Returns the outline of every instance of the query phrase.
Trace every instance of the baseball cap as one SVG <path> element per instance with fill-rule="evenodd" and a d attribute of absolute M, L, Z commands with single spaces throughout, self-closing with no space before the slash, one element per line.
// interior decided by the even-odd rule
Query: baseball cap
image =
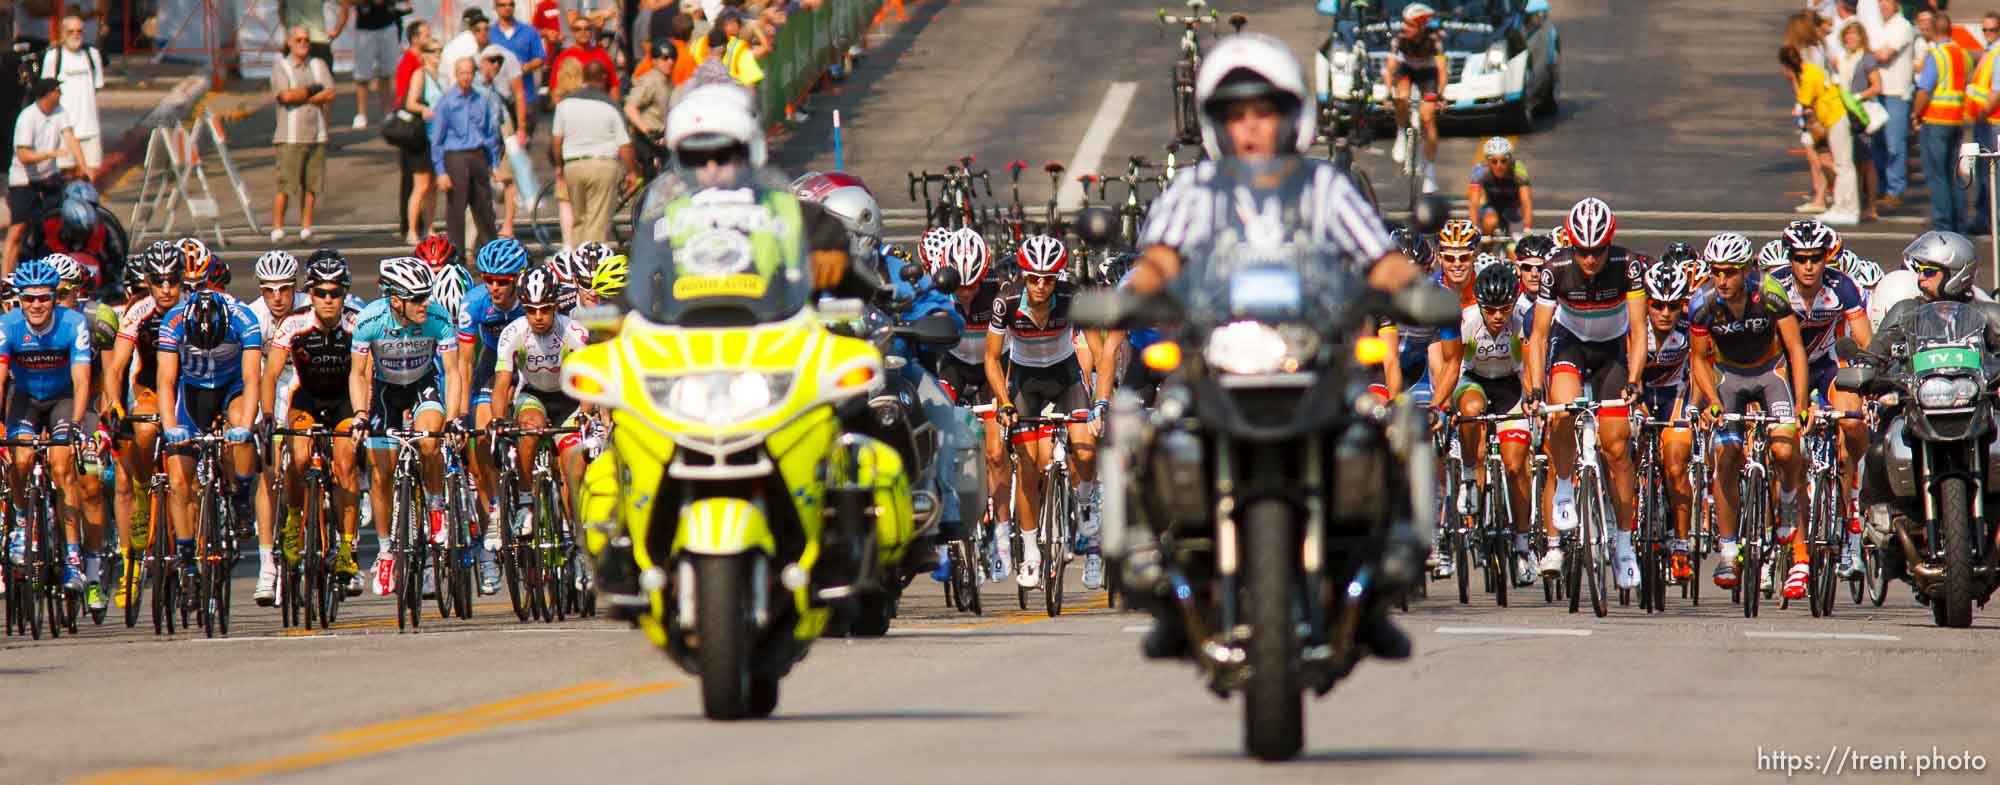
<path fill-rule="evenodd" d="M 469 27 L 477 23 L 490 21 L 485 12 L 482 8 L 475 6 L 466 9 L 461 15 L 461 23 Z"/>

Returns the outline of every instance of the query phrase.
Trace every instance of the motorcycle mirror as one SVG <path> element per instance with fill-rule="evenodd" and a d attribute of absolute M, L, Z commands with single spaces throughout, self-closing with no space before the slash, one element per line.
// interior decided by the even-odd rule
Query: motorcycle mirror
<path fill-rule="evenodd" d="M 1837 358 L 1844 361 L 1851 361 L 1861 353 L 1861 348 L 1852 337 L 1841 337 L 1835 346 Z"/>
<path fill-rule="evenodd" d="M 1390 301 L 1398 321 L 1425 326 L 1448 326 L 1458 324 L 1461 315 L 1456 294 L 1441 287 L 1421 284 L 1415 284 L 1407 287 L 1393 296 Z"/>
<path fill-rule="evenodd" d="M 1086 245 L 1099 246 L 1108 244 L 1116 232 L 1116 216 L 1109 208 L 1097 206 L 1079 211 L 1071 225 Z"/>
<path fill-rule="evenodd" d="M 1863 365 L 1851 365 L 1837 369 L 1834 385 L 1835 389 L 1845 392 L 1860 394 L 1865 392 L 1873 383 L 1877 375 L 1877 371 L 1873 366 Z"/>
<path fill-rule="evenodd" d="M 921 344 L 933 346 L 953 345 L 959 342 L 961 334 L 951 314 L 939 311 L 927 314 L 906 326 L 897 329 L 898 334 L 912 339 Z"/>
<path fill-rule="evenodd" d="M 942 266 L 932 276 L 935 290 L 941 293 L 949 295 L 955 294 L 962 284 L 958 270 L 948 266 Z"/>
<path fill-rule="evenodd" d="M 615 306 L 607 304 L 593 306 L 579 307 L 572 310 L 570 318 L 592 333 L 614 335 L 620 331 L 623 320 L 623 313 Z"/>

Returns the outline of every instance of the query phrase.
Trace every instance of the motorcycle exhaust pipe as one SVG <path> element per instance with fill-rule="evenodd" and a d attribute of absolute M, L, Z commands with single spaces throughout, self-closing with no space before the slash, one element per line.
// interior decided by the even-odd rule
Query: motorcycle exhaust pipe
<path fill-rule="evenodd" d="M 1920 590 L 1926 590 L 1942 581 L 1944 577 L 1943 568 L 1929 564 L 1921 554 L 1909 533 L 1909 522 L 1899 520 L 1895 530 L 1895 535 L 1905 555 L 1907 568 L 1914 584 Z"/>

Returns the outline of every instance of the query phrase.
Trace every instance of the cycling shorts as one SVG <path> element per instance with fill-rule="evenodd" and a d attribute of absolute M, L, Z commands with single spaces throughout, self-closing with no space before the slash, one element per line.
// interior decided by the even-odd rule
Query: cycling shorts
<path fill-rule="evenodd" d="M 1396 79 L 1409 79 L 1412 85 L 1412 91 L 1419 97 L 1428 94 L 1436 94 L 1440 92 L 1440 75 L 1438 69 L 1433 66 L 1415 66 L 1407 62 L 1399 62 L 1394 73 Z"/>
<path fill-rule="evenodd" d="M 1080 365 L 1072 360 L 1044 367 L 1018 365 L 1013 368 L 1008 380 L 1011 400 L 1022 418 L 1039 418 L 1053 411 L 1053 416 L 1066 416 L 1073 412 L 1090 408 L 1090 399 L 1083 385 Z M 1013 430 L 1016 441 L 1031 441 L 1045 436 L 1047 428 L 1017 424 Z"/>
<path fill-rule="evenodd" d="M 1813 360 L 1808 362 L 1808 375 L 1807 390 L 1809 395 L 1816 392 L 1830 399 L 1834 391 L 1833 382 L 1840 365 L 1837 359 L 1830 357 L 1820 360 Z"/>
<path fill-rule="evenodd" d="M 207 434 L 219 419 L 224 420 L 223 427 L 227 427 L 227 411 L 232 402 L 244 393 L 243 383 L 239 380 L 224 388 L 209 388 L 181 386 L 177 399 L 177 416 L 179 425 L 195 435 Z"/>
<path fill-rule="evenodd" d="M 1667 386 L 1648 386 L 1643 389 L 1640 401 L 1645 408 L 1649 419 L 1655 422 L 1663 422 L 1675 420 L 1691 421 L 1697 414 L 1697 410 L 1692 393 L 1683 397 L 1683 391 L 1689 389 L 1681 385 L 1669 385 Z M 1682 405 L 1677 412 L 1673 407 L 1678 400 Z"/>
<path fill-rule="evenodd" d="M 1552 323 L 1548 355 L 1550 377 L 1566 373 L 1576 375 L 1584 382 L 1583 389 L 1596 400 L 1611 400 L 1621 397 L 1629 376 L 1626 352 L 1626 338 L 1622 336 L 1606 341 L 1584 341 L 1562 325 Z M 1612 416 L 1601 411 L 1599 416 Z"/>
<path fill-rule="evenodd" d="M 946 353 L 939 361 L 937 378 L 953 395 L 955 405 L 974 406 L 990 403 L 992 399 L 987 383 L 983 364 L 968 363 Z"/>
<path fill-rule="evenodd" d="M 474 386 L 474 392 L 471 399 L 470 406 L 475 409 L 480 406 L 489 405 L 492 401 L 492 390 L 489 379 L 487 384 Z"/>
<path fill-rule="evenodd" d="M 77 424 L 72 418 L 74 398 L 71 394 L 51 399 L 38 399 L 26 394 L 17 385 L 10 394 L 7 410 L 7 437 L 13 439 L 32 438 L 66 425 L 73 426 Z"/>
<path fill-rule="evenodd" d="M 1489 203 L 1482 206 L 1481 214 L 1492 212 L 1498 216 L 1502 228 L 1511 232 L 1512 227 L 1520 225 L 1522 221 L 1522 213 L 1521 206 L 1517 203 L 1510 205 L 1504 205 Z"/>
<path fill-rule="evenodd" d="M 1766 415 L 1788 420 L 1794 416 L 1794 400 L 1789 379 L 1781 362 L 1774 362 L 1761 371 L 1733 371 L 1718 367 L 1717 387 L 1725 413 L 1745 413 L 1750 403 L 1759 403 Z M 1741 429 L 1727 429 L 1716 435 L 1717 444 L 1742 444 Z M 1776 425 L 1773 429 L 1791 427 L 1787 425 Z"/>
<path fill-rule="evenodd" d="M 372 383 L 369 409 L 371 430 L 379 431 L 410 428 L 416 416 L 426 411 L 435 411 L 441 414 L 445 412 L 438 378 L 434 375 L 423 381 L 408 385 L 392 385 L 375 378 Z M 371 437 L 367 445 L 371 449 L 389 450 L 397 447 L 396 440 L 384 437 Z"/>
<path fill-rule="evenodd" d="M 1518 377 L 1487 378 L 1465 373 L 1453 393 L 1454 406 L 1469 391 L 1478 390 L 1487 400 L 1486 412 L 1490 414 L 1497 413 L 1520 414 L 1523 396 L 1521 382 Z M 1500 423 L 1500 438 L 1503 443 L 1517 443 L 1525 445 L 1530 441 L 1526 419 L 1504 421 Z"/>
<path fill-rule="evenodd" d="M 285 399 L 293 429 L 303 429 L 317 423 L 334 430 L 342 430 L 350 427 L 354 412 L 348 395 L 330 396 L 320 396 L 303 387 L 298 387 Z"/>
<path fill-rule="evenodd" d="M 546 427 L 561 427 L 567 424 L 580 406 L 578 402 L 559 391 L 545 392 L 524 388 L 515 397 L 513 405 L 513 415 L 517 420 L 522 412 L 532 409 L 541 412 L 545 415 Z"/>

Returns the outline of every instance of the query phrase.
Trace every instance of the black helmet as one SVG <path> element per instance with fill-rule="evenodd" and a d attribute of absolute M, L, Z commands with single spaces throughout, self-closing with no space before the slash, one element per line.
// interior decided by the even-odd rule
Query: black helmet
<path fill-rule="evenodd" d="M 1430 238 L 1409 227 L 1399 227 L 1391 232 L 1391 238 L 1396 244 L 1401 253 L 1408 257 L 1419 266 L 1428 269 L 1434 265 L 1436 252 L 1436 245 Z"/>
<path fill-rule="evenodd" d="M 308 288 L 323 284 L 335 284 L 345 289 L 351 286 L 351 274 L 348 264 L 341 254 L 330 249 L 321 249 L 313 253 L 304 267 L 304 276 L 305 284 Z"/>
<path fill-rule="evenodd" d="M 1513 253 L 1516 260 L 1529 258 L 1540 259 L 1546 259 L 1553 255 L 1556 248 L 1553 238 L 1546 234 L 1531 234 L 1516 242 Z"/>
<path fill-rule="evenodd" d="M 183 332 L 187 344 L 199 350 L 210 350 L 222 344 L 228 332 L 229 315 L 220 295 L 212 291 L 201 291 L 187 304 L 183 316 Z"/>
<path fill-rule="evenodd" d="M 1661 262 L 1678 266 L 1683 263 L 1700 259 L 1698 254 L 1687 242 L 1675 242 L 1668 245 L 1659 258 Z"/>
<path fill-rule="evenodd" d="M 1495 263 L 1480 269 L 1475 278 L 1473 288 L 1476 301 L 1480 306 L 1494 308 L 1512 305 L 1518 301 L 1521 286 L 1518 273 L 1514 265 L 1502 263 Z"/>

